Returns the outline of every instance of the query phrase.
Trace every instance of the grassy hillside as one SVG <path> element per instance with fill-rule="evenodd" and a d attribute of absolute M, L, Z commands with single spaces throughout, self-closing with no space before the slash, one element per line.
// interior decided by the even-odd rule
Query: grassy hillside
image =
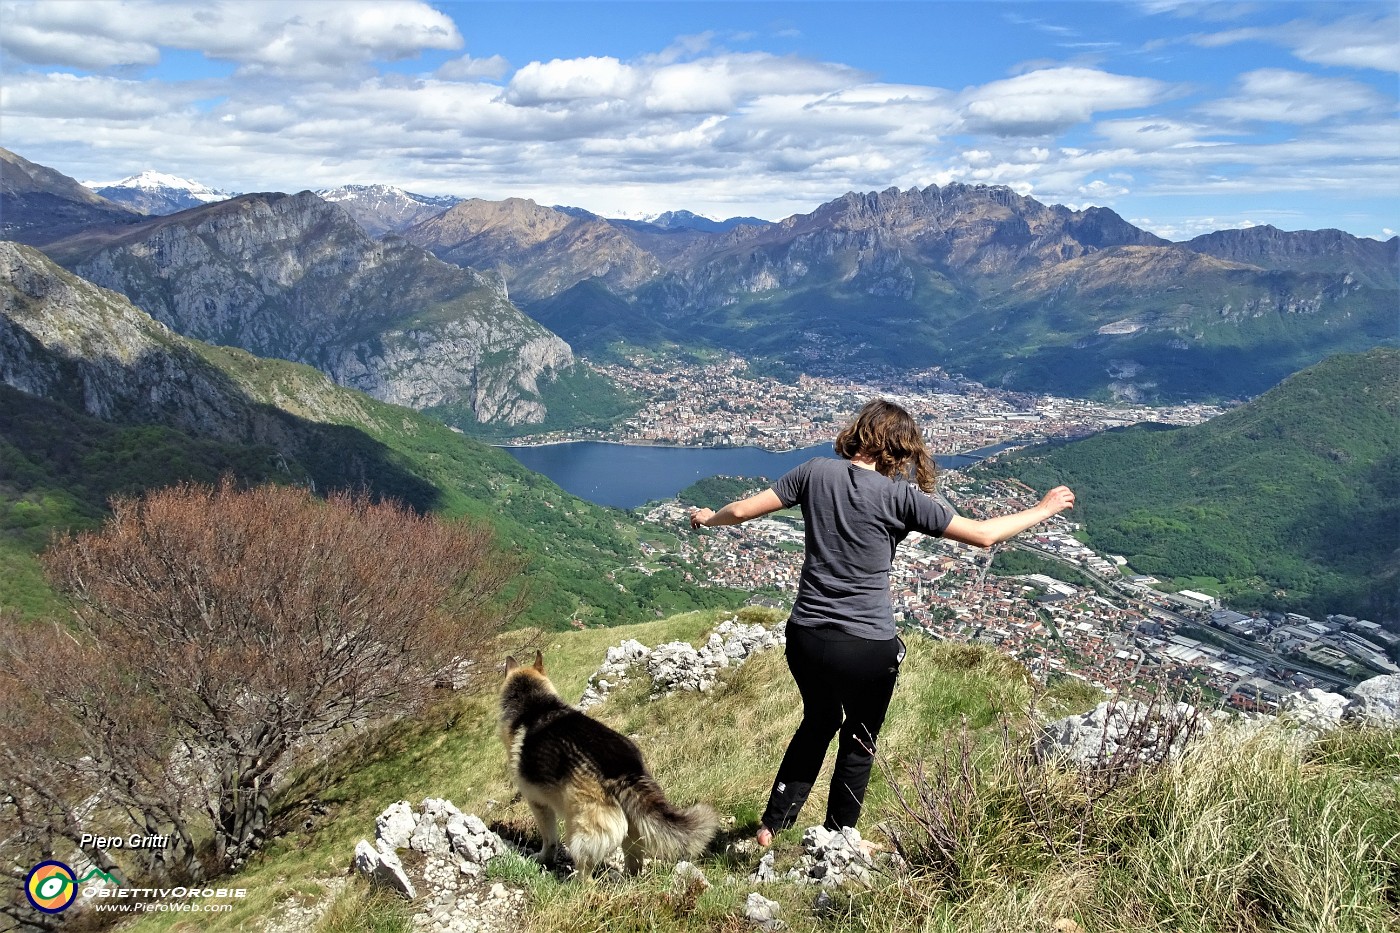
<path fill-rule="evenodd" d="M 706 694 L 677 694 L 654 701 L 640 685 L 620 688 L 592 714 L 637 739 L 661 785 L 676 802 L 709 801 L 727 822 L 718 844 L 697 863 L 715 886 L 703 892 L 675 893 L 668 866 L 653 866 L 636 879 L 605 878 L 590 886 L 558 878 L 508 855 L 490 864 L 487 880 L 524 888 L 523 931 L 742 931 L 744 898 L 753 890 L 781 903 L 781 917 L 795 933 L 826 931 L 1085 931 L 1383 931 L 1400 921 L 1400 733 L 1347 732 L 1304 751 L 1282 730 L 1207 742 L 1178 764 L 1114 781 L 1094 781 L 1030 765 L 1022 753 L 1033 718 L 1053 718 L 1087 708 L 1098 698 L 1070 680 L 1046 691 L 1033 687 L 1016 664 L 984 648 L 912 639 L 882 742 L 882 766 L 873 783 L 862 833 L 888 849 L 898 844 L 910 859 L 908 872 L 878 872 L 872 891 L 837 890 L 820 912 L 812 907 L 816 889 L 783 882 L 759 886 L 745 880 L 757 865 L 757 851 L 726 851 L 726 844 L 751 838 L 776 764 L 799 715 L 797 693 L 778 650 L 757 655 Z M 365 733 L 346 751 L 303 773 L 278 803 L 277 838 L 234 880 L 250 894 L 229 914 L 202 916 L 200 930 L 244 930 L 321 900 L 343 876 L 358 838 L 373 838 L 375 815 L 394 800 L 444 796 L 504 832 L 530 833 L 531 817 L 507 784 L 503 752 L 495 735 L 494 677 L 483 695 L 450 695 L 414 722 Z M 540 641 L 550 673 L 564 698 L 576 699 L 609 646 L 631 637 L 651 646 L 679 638 L 699 644 L 722 615 L 705 611 L 615 630 L 545 634 Z M 408 905 L 373 899 L 353 880 L 315 930 L 407 930 Z M 796 828 L 780 834 L 773 848 L 780 873 L 797 858 L 801 829 L 821 819 L 825 774 Z M 123 929 L 132 932 L 193 929 L 176 914 L 146 916 Z M 944 844 L 935 844 L 918 824 L 933 808 L 950 820 Z M 745 618 L 778 622 L 782 614 L 746 610 Z"/>
<path fill-rule="evenodd" d="M 984 468 L 1040 487 L 1066 483 L 1078 492 L 1076 514 L 1095 549 L 1125 555 L 1135 571 L 1217 587 L 1233 605 L 1348 613 L 1383 620 L 1400 615 L 1400 350 L 1378 349 L 1362 354 L 1335 357 L 1297 374 L 1249 404 L 1199 426 L 1171 429 L 1147 425 L 1112 431 L 1077 442 L 1027 450 Z"/>

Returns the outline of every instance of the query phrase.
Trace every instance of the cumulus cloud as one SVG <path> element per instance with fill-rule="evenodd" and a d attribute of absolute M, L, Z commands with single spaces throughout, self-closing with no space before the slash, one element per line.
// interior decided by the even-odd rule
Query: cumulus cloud
<path fill-rule="evenodd" d="M 147 0 L 86 0 L 81 4 L 60 0 L 6 0 L 1 11 L 6 25 L 0 49 L 29 64 L 95 69 L 156 63 L 160 46 L 199 52 L 210 58 L 235 62 L 246 70 L 281 75 L 330 74 L 351 64 L 413 57 L 426 49 L 456 49 L 463 41 L 450 17 L 417 0 L 377 0 L 373 3 L 321 3 L 314 0 L 213 0 L 195 5 L 178 5 Z"/>
<path fill-rule="evenodd" d="M 504 97 L 507 102 L 517 106 L 536 106 L 586 101 L 627 100 L 640 82 L 636 70 L 612 57 L 587 57 L 567 60 L 556 59 L 545 63 L 531 62 L 517 71 L 508 84 Z"/>
<path fill-rule="evenodd" d="M 1089 198 L 1093 204 L 1102 204 L 1115 198 L 1121 197 L 1130 193 L 1130 189 L 1120 184 L 1113 184 L 1102 179 L 1094 179 L 1088 183 L 1080 186 L 1078 192 L 1081 197 Z"/>

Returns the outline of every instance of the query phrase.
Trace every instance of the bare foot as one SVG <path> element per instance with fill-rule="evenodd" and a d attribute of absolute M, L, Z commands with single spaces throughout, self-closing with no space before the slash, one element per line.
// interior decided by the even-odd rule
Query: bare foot
<path fill-rule="evenodd" d="M 773 838 L 773 833 L 768 827 L 760 827 L 756 836 L 756 842 L 762 848 L 767 848 L 771 845 Z"/>

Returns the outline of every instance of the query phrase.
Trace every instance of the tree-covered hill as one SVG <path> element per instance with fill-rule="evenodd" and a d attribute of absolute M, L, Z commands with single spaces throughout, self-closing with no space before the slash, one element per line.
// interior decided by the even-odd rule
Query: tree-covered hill
<path fill-rule="evenodd" d="M 1357 614 L 1381 621 L 1400 615 L 1400 350 L 1381 348 L 1361 354 L 1337 356 L 1297 373 L 1261 397 L 1203 425 L 1175 429 L 1146 425 L 1112 431 L 1080 441 L 1024 451 L 983 468 L 1042 487 L 1065 482 L 1078 492 L 1076 512 L 1094 548 L 1124 555 L 1135 571 L 1206 585 L 1215 578 L 1232 605 Z"/>

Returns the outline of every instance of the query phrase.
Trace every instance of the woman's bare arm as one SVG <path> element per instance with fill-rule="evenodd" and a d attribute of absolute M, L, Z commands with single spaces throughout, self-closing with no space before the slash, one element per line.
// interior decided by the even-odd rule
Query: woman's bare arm
<path fill-rule="evenodd" d="M 1075 500 L 1074 494 L 1068 487 L 1060 486 L 1049 491 L 1037 505 L 1017 513 L 981 520 L 955 516 L 944 530 L 942 537 L 984 548 L 1004 541 L 1068 508 L 1072 508 Z"/>
<path fill-rule="evenodd" d="M 706 508 L 691 511 L 690 519 L 692 528 L 725 526 L 738 524 L 783 508 L 783 504 L 774 491 L 770 488 L 752 496 L 731 502 L 717 511 Z"/>

